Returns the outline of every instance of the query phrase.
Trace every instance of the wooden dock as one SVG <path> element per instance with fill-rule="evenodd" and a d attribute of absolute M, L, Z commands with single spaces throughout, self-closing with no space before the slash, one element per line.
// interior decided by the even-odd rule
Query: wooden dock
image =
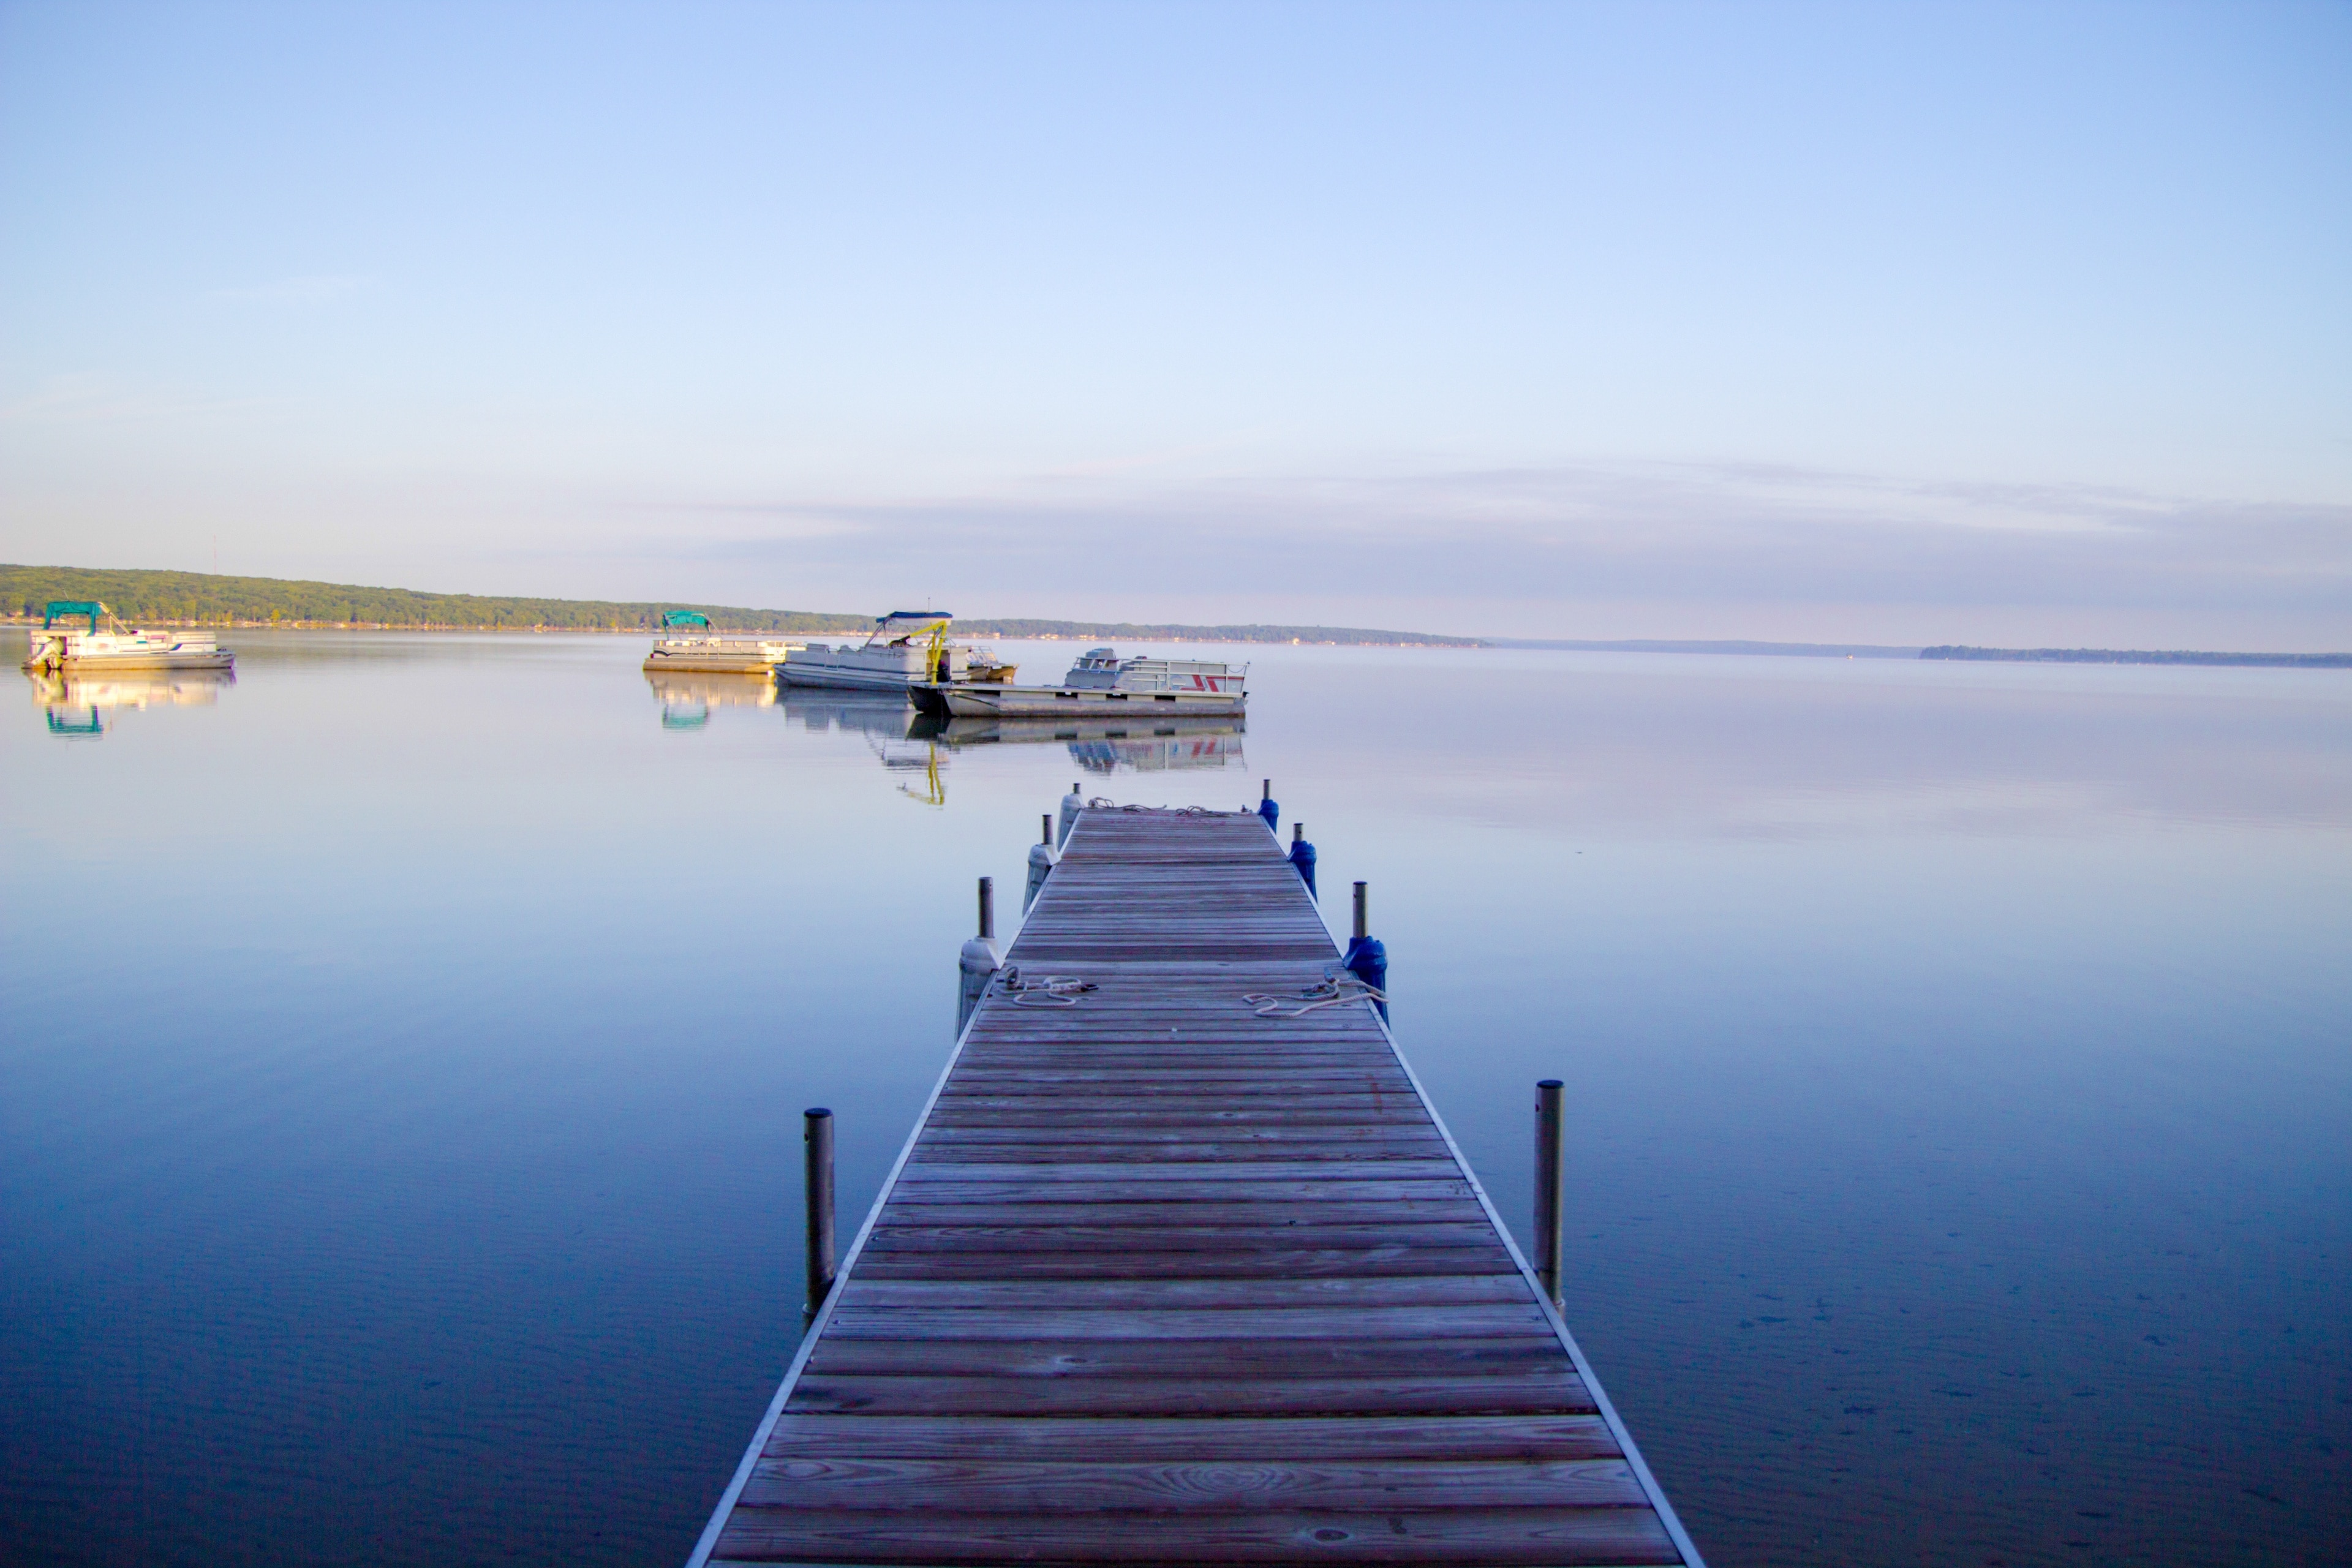
<path fill-rule="evenodd" d="M 1297 994 L 1324 978 L 1339 952 L 1275 837 L 1256 816 L 1089 808 L 1006 956 L 1025 978 L 1075 974 L 1097 984 L 1070 1007 L 1030 1005 L 994 989 L 981 1004 L 692 1558 L 690 1568 L 737 1563 L 903 1565 L 1276 1563 L 1699 1564 L 1698 1556 L 1369 1003 L 1360 998 L 1294 1017 L 1258 1017 L 1244 994 Z"/>

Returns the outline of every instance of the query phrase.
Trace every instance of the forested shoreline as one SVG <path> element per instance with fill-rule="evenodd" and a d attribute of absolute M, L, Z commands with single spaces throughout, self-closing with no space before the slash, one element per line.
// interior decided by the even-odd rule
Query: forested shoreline
<path fill-rule="evenodd" d="M 0 602 L 14 618 L 38 617 L 45 604 L 56 600 L 100 600 L 125 621 L 238 626 L 268 626 L 464 630 L 651 630 L 665 609 L 691 609 L 707 615 L 717 628 L 800 633 L 841 632 L 872 619 L 859 615 L 748 609 L 736 606 L 428 593 L 405 589 L 183 572 L 0 565 Z"/>
<path fill-rule="evenodd" d="M 406 589 L 184 572 L 0 564 L 0 602 L 9 621 L 37 620 L 51 600 L 103 601 L 125 622 L 165 625 L 373 629 L 651 632 L 665 610 L 689 610 L 705 615 L 715 630 L 842 637 L 864 635 L 876 613 L 794 611 L 677 602 L 629 602 L 430 593 Z M 1307 626 L 1145 624 L 1032 619 L 961 619 L 956 630 L 968 636 L 1076 639 L 1441 646 L 1477 646 L 1475 639 L 1411 632 Z"/>

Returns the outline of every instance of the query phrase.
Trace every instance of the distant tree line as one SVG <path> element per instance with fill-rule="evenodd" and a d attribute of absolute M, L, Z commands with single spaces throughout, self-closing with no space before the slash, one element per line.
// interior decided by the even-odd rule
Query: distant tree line
<path fill-rule="evenodd" d="M 2352 653 L 2323 653 L 2315 654 L 2080 649 L 2004 649 L 1949 645 L 1927 647 L 1917 657 L 1927 659 L 2121 664 L 2313 668 L 2352 668 Z"/>
<path fill-rule="evenodd" d="M 125 622 L 437 629 L 653 631 L 664 610 L 690 610 L 705 615 L 715 630 L 848 636 L 873 625 L 874 616 L 667 602 L 621 602 L 425 593 L 403 589 L 184 572 L 0 565 L 0 605 L 12 616 L 38 618 L 51 600 L 102 600 Z M 1472 640 L 1418 633 L 1304 626 L 1196 626 L 1014 619 L 958 622 L 957 631 L 971 636 L 1132 641 L 1171 640 L 1369 645 L 1476 646 Z"/>
<path fill-rule="evenodd" d="M 696 610 L 709 616 L 714 628 L 794 633 L 838 631 L 869 623 L 872 617 L 672 603 L 634 603 L 425 593 L 403 589 L 192 573 L 0 565 L 0 603 L 15 614 L 37 618 L 50 600 L 100 600 L 126 622 L 475 629 L 652 630 L 664 610 Z"/>

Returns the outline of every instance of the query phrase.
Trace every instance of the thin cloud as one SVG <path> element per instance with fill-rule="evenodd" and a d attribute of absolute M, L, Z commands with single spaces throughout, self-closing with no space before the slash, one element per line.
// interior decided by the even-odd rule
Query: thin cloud
<path fill-rule="evenodd" d="M 1163 593 L 1231 594 L 1237 579 L 1311 586 L 1318 596 L 1444 595 L 1462 599 L 2083 606 L 2295 611 L 2339 617 L 2352 633 L 2352 507 L 2221 501 L 2091 487 L 1979 485 L 1729 465 L 1525 468 L 1361 478 L 1239 479 L 1178 487 L 951 496 L 887 502 L 768 500 L 755 509 L 777 526 L 678 542 L 707 559 L 853 570 L 902 563 L 993 590 L 1034 585 L 1041 571 L 1073 594 L 1128 590 L 1142 576 Z"/>

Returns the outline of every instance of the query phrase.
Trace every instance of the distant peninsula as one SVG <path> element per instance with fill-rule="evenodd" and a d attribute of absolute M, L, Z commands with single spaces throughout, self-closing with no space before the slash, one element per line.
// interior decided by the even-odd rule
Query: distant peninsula
<path fill-rule="evenodd" d="M 2284 668 L 2352 668 L 2352 653 L 2279 653 L 2120 650 L 2077 648 L 2007 649 L 1948 645 L 1926 647 L 1917 656 L 1923 659 L 1992 661 Z"/>
<path fill-rule="evenodd" d="M 447 594 L 295 580 L 181 572 L 0 564 L 0 601 L 8 619 L 37 618 L 50 600 L 101 600 L 126 621 L 200 625 L 362 629 L 652 631 L 664 610 L 690 610 L 706 616 L 715 629 L 808 636 L 862 636 L 874 625 L 875 614 L 774 610 L 678 602 L 623 602 Z M 1145 624 L 1030 619 L 959 619 L 958 630 L 971 636 L 1037 638 L 1400 646 L 1478 647 L 1479 639 L 1423 633 L 1310 626 Z"/>
<path fill-rule="evenodd" d="M 1043 639 L 1077 639 L 1099 641 L 1194 641 L 1236 643 L 1292 643 L 1326 645 L 1476 647 L 1490 646 L 1482 639 L 1437 634 L 1349 627 L 1248 624 L 1195 625 L 1171 623 L 1080 622 L 1026 619 L 957 619 L 957 631 L 973 636 Z"/>
<path fill-rule="evenodd" d="M 1599 640 L 1533 639 L 1496 637 L 1486 641 L 1493 647 L 1570 651 L 1656 653 L 1863 658 L 1913 658 L 1918 656 L 1918 647 L 1859 644 L 1796 643 L 1744 640 L 1634 639 Z"/>

